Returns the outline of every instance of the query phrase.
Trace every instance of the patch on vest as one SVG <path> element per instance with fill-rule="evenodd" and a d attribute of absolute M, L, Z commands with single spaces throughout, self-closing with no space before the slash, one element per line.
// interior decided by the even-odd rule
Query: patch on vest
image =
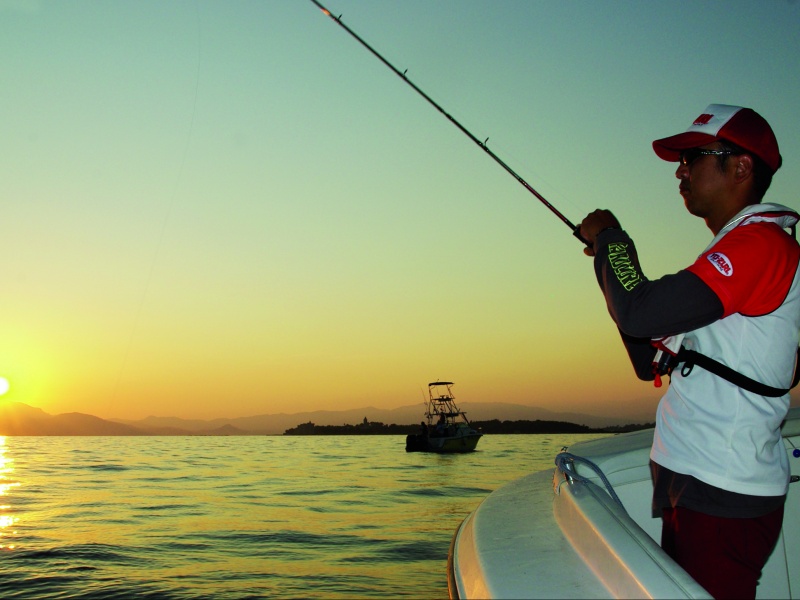
<path fill-rule="evenodd" d="M 707 258 L 711 263 L 723 276 L 730 277 L 733 273 L 733 266 L 727 256 L 718 252 L 713 252 L 707 255 Z"/>

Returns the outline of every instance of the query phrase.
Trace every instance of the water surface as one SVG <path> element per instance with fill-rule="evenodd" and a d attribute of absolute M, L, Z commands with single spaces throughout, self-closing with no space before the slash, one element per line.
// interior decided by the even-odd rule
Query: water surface
<path fill-rule="evenodd" d="M 447 598 L 446 563 L 450 540 L 459 523 L 494 489 L 528 472 L 551 467 L 554 454 L 563 446 L 593 435 L 496 435 L 483 437 L 476 452 L 460 455 L 405 453 L 403 436 L 326 436 L 304 437 L 258 436 L 122 437 L 6 437 L 0 445 L 0 598 L 142 598 L 409 597 Z"/>

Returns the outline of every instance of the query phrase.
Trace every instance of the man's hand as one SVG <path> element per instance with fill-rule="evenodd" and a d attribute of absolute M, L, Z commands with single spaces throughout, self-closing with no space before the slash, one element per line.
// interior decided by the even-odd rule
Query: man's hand
<path fill-rule="evenodd" d="M 580 236 L 592 245 L 583 249 L 586 256 L 594 256 L 594 252 L 593 248 L 596 237 L 602 231 L 609 228 L 620 228 L 620 224 L 616 218 L 610 211 L 603 209 L 597 209 L 585 217 L 579 226 Z"/>

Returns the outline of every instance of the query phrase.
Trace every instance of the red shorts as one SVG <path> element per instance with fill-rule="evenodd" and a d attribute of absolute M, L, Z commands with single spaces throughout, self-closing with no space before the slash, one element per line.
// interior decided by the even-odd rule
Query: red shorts
<path fill-rule="evenodd" d="M 755 598 L 757 585 L 763 567 L 772 552 L 780 533 L 783 519 L 783 507 L 761 517 L 753 518 L 725 518 L 708 515 L 679 506 L 663 509 L 662 548 L 717 600 Z"/>

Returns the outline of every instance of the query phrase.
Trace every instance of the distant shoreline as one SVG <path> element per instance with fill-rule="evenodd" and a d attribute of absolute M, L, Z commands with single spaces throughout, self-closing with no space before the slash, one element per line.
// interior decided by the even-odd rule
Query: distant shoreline
<path fill-rule="evenodd" d="M 631 432 L 655 427 L 653 423 L 618 425 L 598 428 L 594 428 L 574 423 L 559 421 L 533 420 L 519 420 L 511 421 L 489 420 L 487 421 L 473 421 L 469 424 L 475 429 L 484 434 L 557 434 L 606 433 L 613 434 Z M 408 425 L 386 424 L 378 422 L 369 422 L 365 422 L 354 425 L 317 425 L 310 421 L 284 431 L 283 435 L 288 436 L 351 435 L 406 435 L 419 433 L 420 425 Z"/>
<path fill-rule="evenodd" d="M 383 410 L 372 407 L 342 411 L 318 411 L 313 413 L 279 414 L 267 414 L 231 419 L 197 420 L 151 417 L 137 421 L 108 420 L 77 412 L 52 415 L 38 408 L 14 401 L 2 401 L 0 405 L 0 436 L 163 436 L 330 435 L 406 435 L 418 433 L 420 429 L 418 407 L 411 405 L 390 410 Z M 618 433 L 652 427 L 652 424 L 618 419 L 597 422 L 599 417 L 589 415 L 548 413 L 544 419 L 537 414 L 520 414 L 520 410 L 541 411 L 534 408 L 503 404 L 475 405 L 473 415 L 480 413 L 484 420 L 472 419 L 471 424 L 485 434 L 566 433 Z M 487 415 L 507 416 L 507 419 L 484 419 Z M 650 415 L 638 421 L 644 422 Z"/>

